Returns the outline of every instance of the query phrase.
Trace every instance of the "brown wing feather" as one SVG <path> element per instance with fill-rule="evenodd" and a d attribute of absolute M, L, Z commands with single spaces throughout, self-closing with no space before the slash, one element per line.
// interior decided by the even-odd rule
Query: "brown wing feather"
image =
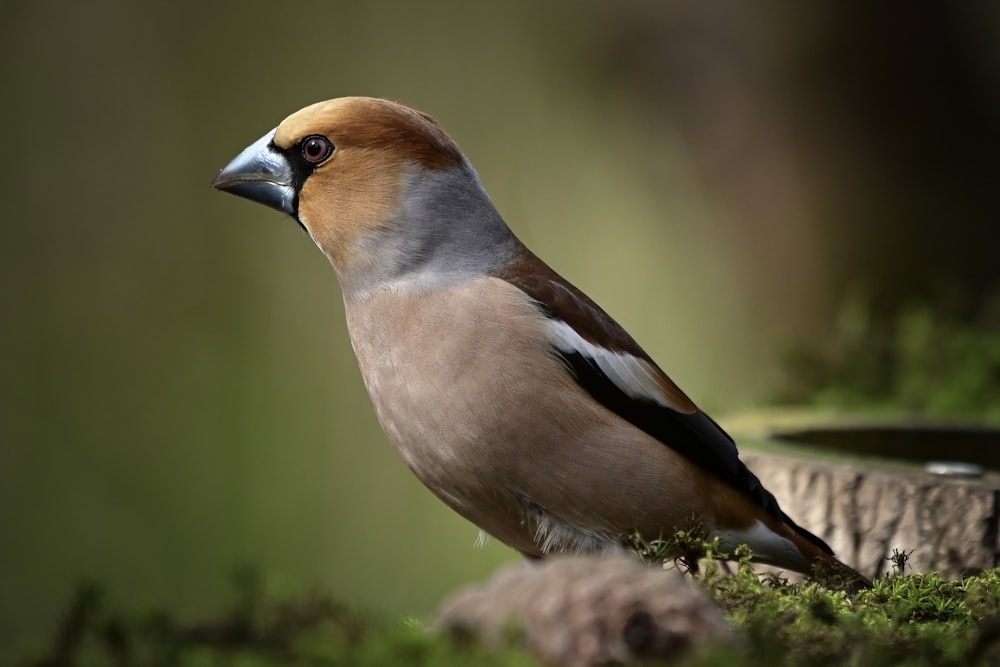
<path fill-rule="evenodd" d="M 681 412 L 690 414 L 697 412 L 697 407 L 675 383 L 665 374 L 631 336 L 610 316 L 583 292 L 566 280 L 528 250 L 523 248 L 521 256 L 502 273 L 498 276 L 516 286 L 536 300 L 549 316 L 564 321 L 587 341 L 614 352 L 622 352 L 647 361 L 654 370 L 661 389 L 671 405 Z"/>
<path fill-rule="evenodd" d="M 581 351 L 555 350 L 566 362 L 578 381 L 595 399 L 620 416 L 681 454 L 706 471 L 734 487 L 754 501 L 769 514 L 791 528 L 801 537 L 824 553 L 832 554 L 832 550 L 819 538 L 796 525 L 781 509 L 773 496 L 739 458 L 737 447 L 731 437 L 681 391 L 622 327 L 586 295 L 525 249 L 521 257 L 498 276 L 516 286 L 534 299 L 549 318 L 563 321 L 571 327 L 587 342 L 613 352 L 624 353 L 648 362 L 655 371 L 657 381 L 673 409 L 653 400 L 641 400 L 628 395 L 600 369 L 594 360 Z"/>

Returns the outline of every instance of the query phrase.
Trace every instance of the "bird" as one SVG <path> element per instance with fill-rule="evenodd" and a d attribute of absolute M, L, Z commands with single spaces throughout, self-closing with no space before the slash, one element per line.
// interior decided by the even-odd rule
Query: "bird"
<path fill-rule="evenodd" d="M 367 97 L 343 97 L 315 103 L 292 114 L 233 158 L 210 185 L 292 216 L 330 261 L 342 291 L 349 337 L 368 393 L 383 431 L 416 477 L 443 502 L 482 531 L 532 559 L 559 553 L 603 553 L 621 550 L 632 535 L 664 536 L 697 522 L 725 553 L 747 544 L 754 560 L 806 574 L 822 564 L 848 569 L 823 540 L 794 522 L 741 459 L 735 441 L 684 393 L 625 330 L 594 301 L 532 253 L 505 223 L 468 158 L 432 116 L 393 101 Z"/>

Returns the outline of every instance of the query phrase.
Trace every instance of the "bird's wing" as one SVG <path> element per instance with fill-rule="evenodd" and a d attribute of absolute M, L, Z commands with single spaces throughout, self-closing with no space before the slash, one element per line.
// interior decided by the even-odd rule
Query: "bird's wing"
<path fill-rule="evenodd" d="M 782 511 L 774 497 L 740 459 L 734 441 L 713 419 L 699 409 L 655 363 L 624 329 L 587 296 L 534 256 L 526 253 L 521 260 L 499 276 L 519 288 L 536 301 L 548 319 L 548 327 L 554 351 L 563 359 L 579 384 L 596 400 L 621 417 L 676 451 L 703 469 L 739 490 L 776 518 L 798 528 Z M 802 531 L 827 552 L 830 547 L 806 531 Z"/>

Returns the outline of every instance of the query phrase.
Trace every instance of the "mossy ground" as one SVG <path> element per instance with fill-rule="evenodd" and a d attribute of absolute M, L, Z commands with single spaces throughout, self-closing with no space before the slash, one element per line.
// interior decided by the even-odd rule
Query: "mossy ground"
<path fill-rule="evenodd" d="M 744 552 L 734 574 L 729 574 L 713 561 L 692 576 L 723 606 L 730 621 L 743 631 L 742 644 L 707 655 L 690 664 L 789 665 L 946 665 L 995 664 L 1000 655 L 1000 571 L 993 570 L 957 581 L 943 581 L 936 573 L 904 574 L 905 554 L 895 554 L 895 572 L 873 582 L 872 587 L 851 593 L 830 588 L 825 581 L 791 583 L 779 576 L 759 577 L 750 564 Z"/>
<path fill-rule="evenodd" d="M 682 664 L 692 667 L 715 665 L 790 666 L 809 665 L 945 665 L 996 664 L 1000 657 L 1000 569 L 956 581 L 944 581 L 935 574 L 908 574 L 899 570 L 905 567 L 905 554 L 897 554 L 894 573 L 874 582 L 871 588 L 854 593 L 829 589 L 830 582 L 790 583 L 780 576 L 760 577 L 749 563 L 747 551 L 735 553 L 736 563 L 727 568 L 711 558 L 717 550 L 710 542 L 676 563 L 677 568 L 696 565 L 690 576 L 717 600 L 742 636 L 735 645 L 707 647 L 688 656 Z M 534 658 L 515 647 L 500 651 L 480 647 L 469 641 L 437 634 L 415 619 L 384 619 L 350 608 L 325 595 L 300 596 L 293 599 L 270 599 L 262 593 L 257 578 L 247 575 L 239 577 L 235 604 L 214 618 L 197 623 L 182 623 L 168 613 L 130 614 L 112 611 L 95 586 L 82 586 L 68 607 L 52 646 L 45 654 L 22 662 L 32 667 L 93 666 L 124 667 L 301 665 L 306 666 L 461 665 L 465 666 L 536 665 Z M 678 541 L 647 544 L 646 558 L 659 559 L 663 545 L 676 549 Z M 692 535 L 681 536 L 691 546 Z"/>
<path fill-rule="evenodd" d="M 309 594 L 281 600 L 264 594 L 257 575 L 244 572 L 236 578 L 235 604 L 214 617 L 188 624 L 165 612 L 121 613 L 108 607 L 98 587 L 88 584 L 78 588 L 61 621 L 52 646 L 44 655 L 23 661 L 24 667 L 237 667 L 304 666 L 385 667 L 390 665 L 495 667 L 539 664 L 528 655 L 515 649 L 486 651 L 467 641 L 436 635 L 414 618 L 388 620 L 343 604 L 328 594 Z"/>

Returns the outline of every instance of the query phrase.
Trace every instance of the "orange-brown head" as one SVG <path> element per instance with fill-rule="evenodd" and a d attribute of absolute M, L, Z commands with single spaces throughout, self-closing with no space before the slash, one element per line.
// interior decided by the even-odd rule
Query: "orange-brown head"
<path fill-rule="evenodd" d="M 219 173 L 212 186 L 268 205 L 294 216 L 334 265 L 347 297 L 362 294 L 393 280 L 432 277 L 437 280 L 496 267 L 513 255 L 517 242 L 494 209 L 477 176 L 457 145 L 430 116 L 390 101 L 364 97 L 345 97 L 314 104 L 294 113 L 246 149 Z"/>

